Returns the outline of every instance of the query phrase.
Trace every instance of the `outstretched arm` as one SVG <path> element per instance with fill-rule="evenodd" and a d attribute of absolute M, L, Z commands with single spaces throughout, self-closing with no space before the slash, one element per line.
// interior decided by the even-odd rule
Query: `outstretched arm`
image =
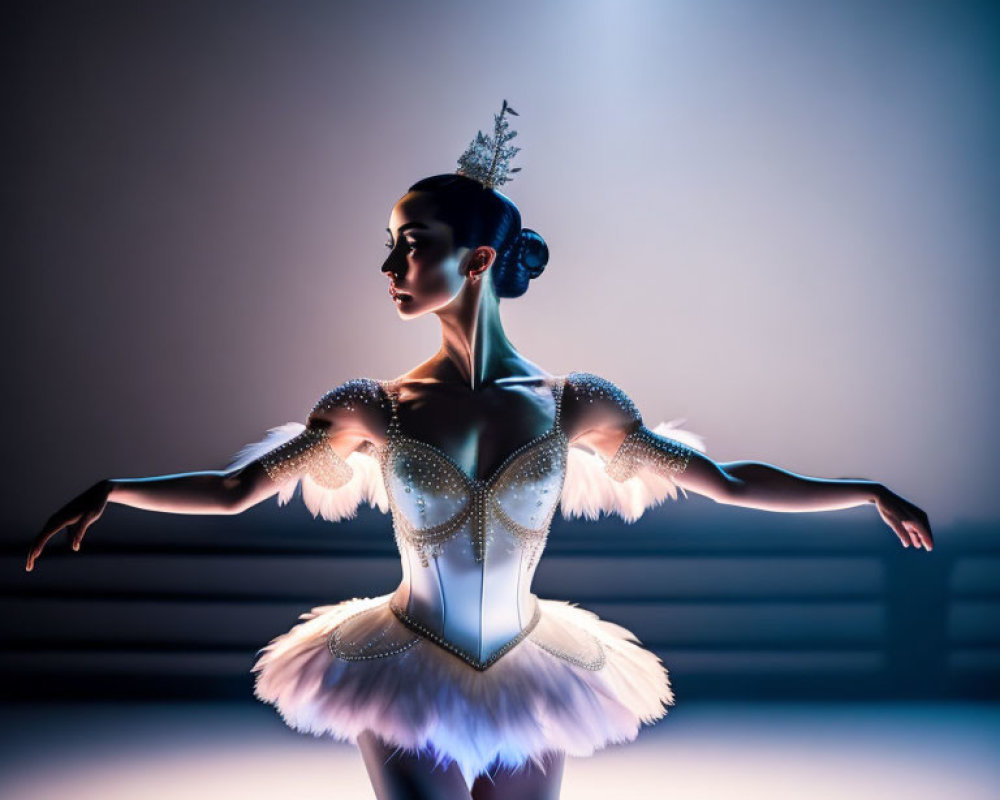
<path fill-rule="evenodd" d="M 204 471 L 143 478 L 108 479 L 100 481 L 73 499 L 50 517 L 34 540 L 27 559 L 26 570 L 31 572 L 49 539 L 66 527 L 72 539 L 72 549 L 78 552 L 87 531 L 103 514 L 107 504 L 111 502 L 147 510 L 169 513 L 209 515 L 232 515 L 240 513 L 277 493 L 279 486 L 275 478 L 275 457 L 269 454 L 237 470 L 229 471 Z"/>
<path fill-rule="evenodd" d="M 678 485 L 709 497 L 718 502 L 750 508 L 782 512 L 805 512 L 835 510 L 873 503 L 883 520 L 895 533 L 904 547 L 933 549 L 933 536 L 926 512 L 877 482 L 863 479 L 828 479 L 799 475 L 765 463 L 748 461 L 715 463 L 702 454 L 693 452 L 685 470 L 673 478 Z"/>
<path fill-rule="evenodd" d="M 86 531 L 102 516 L 108 501 L 146 510 L 185 514 L 238 514 L 276 494 L 284 484 L 306 474 L 319 486 L 336 489 L 351 480 L 352 469 L 344 460 L 367 436 L 367 417 L 354 411 L 369 398 L 361 397 L 357 385 L 350 382 L 327 394 L 314 408 L 305 427 L 297 435 L 251 460 L 225 471 L 204 471 L 144 478 L 130 478 L 102 480 L 69 502 L 49 518 L 35 539 L 27 560 L 26 568 L 29 572 L 50 538 L 67 527 L 75 550 L 79 550 Z"/>
<path fill-rule="evenodd" d="M 786 512 L 821 511 L 847 508 L 872 503 L 905 547 L 933 549 L 933 538 L 926 513 L 878 482 L 861 479 L 825 479 L 799 475 L 764 463 L 748 461 L 717 463 L 695 449 L 655 433 L 645 426 L 638 411 L 625 394 L 613 384 L 592 376 L 580 384 L 585 388 L 578 394 L 579 415 L 577 438 L 607 458 L 606 470 L 614 480 L 625 481 L 644 468 L 665 476 L 682 489 L 700 494 L 720 503 L 764 510 Z"/>
<path fill-rule="evenodd" d="M 79 550 L 86 532 L 103 514 L 108 501 L 148 510 L 188 514 L 235 514 L 277 492 L 277 488 L 259 462 L 252 462 L 239 471 L 207 471 L 143 478 L 109 479 L 100 481 L 67 503 L 48 519 L 35 539 L 28 555 L 26 570 L 32 571 L 35 563 L 49 540 L 64 528 L 68 528 L 74 552 Z"/>
<path fill-rule="evenodd" d="M 748 461 L 717 463 L 700 453 L 691 453 L 686 469 L 673 478 L 678 485 L 721 503 L 763 510 L 782 512 L 801 512 L 834 510 L 874 503 L 885 487 L 873 481 L 858 479 L 828 479 L 803 476 L 765 463 Z M 663 445 L 650 444 L 654 451 Z"/>
<path fill-rule="evenodd" d="M 181 514 L 226 515 L 237 514 L 274 495 L 278 489 L 258 459 L 237 471 L 202 471 L 144 478 L 107 479 L 107 501 L 146 510 Z"/>
<path fill-rule="evenodd" d="M 107 500 L 143 509 L 172 513 L 197 514 L 238 514 L 277 493 L 281 484 L 305 473 L 310 475 L 320 486 L 338 488 L 350 480 L 352 471 L 345 459 L 350 447 L 356 446 L 357 436 L 345 435 L 336 416 L 324 418 L 314 411 L 307 426 L 296 436 L 263 454 L 240 468 L 228 471 L 205 471 L 149 478 L 113 479 L 107 482 L 110 486 Z M 343 457 L 337 449 L 346 449 Z"/>
<path fill-rule="evenodd" d="M 626 478 L 640 468 L 649 468 L 667 476 L 679 486 L 724 504 L 778 512 L 806 512 L 842 509 L 873 503 L 883 520 L 895 533 L 904 547 L 933 549 L 933 535 L 925 512 L 878 482 L 861 479 L 826 479 L 799 475 L 765 463 L 748 461 L 717 463 L 703 454 L 682 444 L 656 434 L 641 424 L 626 434 L 620 431 L 616 437 L 606 433 L 606 448 L 614 447 L 608 466 L 613 475 L 616 466 Z"/>

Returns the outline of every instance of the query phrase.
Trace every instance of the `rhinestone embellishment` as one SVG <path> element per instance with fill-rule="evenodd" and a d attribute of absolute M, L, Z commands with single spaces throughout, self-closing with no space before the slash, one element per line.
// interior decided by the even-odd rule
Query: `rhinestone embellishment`
<path fill-rule="evenodd" d="M 614 481 L 623 482 L 636 474 L 640 468 L 647 467 L 660 474 L 683 473 L 695 451 L 679 442 L 655 434 L 644 425 L 641 414 L 631 399 L 611 381 L 588 372 L 573 372 L 570 376 L 575 397 L 590 404 L 597 403 L 613 404 L 624 414 L 624 423 L 633 425 L 633 430 L 628 434 L 612 457 L 605 465 L 605 471 Z"/>
<path fill-rule="evenodd" d="M 586 660 L 574 654 L 544 642 L 539 638 L 532 638 L 533 642 L 544 650 L 557 657 L 590 671 L 600 671 L 607 663 L 606 652 L 603 645 L 596 639 L 592 642 L 596 645 L 598 653 L 592 660 Z"/>
<path fill-rule="evenodd" d="M 353 475 L 353 468 L 336 453 L 330 442 L 325 428 L 312 424 L 299 435 L 261 457 L 260 462 L 267 475 L 276 483 L 281 483 L 305 473 L 309 475 L 316 483 L 325 488 L 334 489 L 341 487 L 350 481 Z"/>
<path fill-rule="evenodd" d="M 431 559 L 437 557 L 455 534 L 471 522 L 470 540 L 475 563 L 483 563 L 488 546 L 495 538 L 493 520 L 497 519 L 528 551 L 529 565 L 535 564 L 546 542 L 548 528 L 558 504 L 554 502 L 536 528 L 517 523 L 504 510 L 498 498 L 503 491 L 517 484 L 532 484 L 557 470 L 564 481 L 568 441 L 560 426 L 560 416 L 563 381 L 554 383 L 555 416 L 552 429 L 523 445 L 509 455 L 492 475 L 484 479 L 472 479 L 453 459 L 437 448 L 400 432 L 398 416 L 398 393 L 390 381 L 382 384 L 391 403 L 391 418 L 383 454 L 383 466 L 386 485 L 391 489 L 393 473 L 405 479 L 404 492 L 412 493 L 416 486 L 437 496 L 467 499 L 462 509 L 444 522 L 424 527 L 414 526 L 398 508 L 398 503 L 391 502 L 396 537 L 417 551 L 422 567 L 428 567 Z"/>
<path fill-rule="evenodd" d="M 353 476 L 353 469 L 334 449 L 329 441 L 328 432 L 331 422 L 322 417 L 336 408 L 352 413 L 362 406 L 379 405 L 383 402 L 378 382 L 365 378 L 355 378 L 347 381 L 325 394 L 315 405 L 310 413 L 307 427 L 302 433 L 261 457 L 259 462 L 272 481 L 280 483 L 307 473 L 322 488 L 337 489 L 348 483 Z"/>
<path fill-rule="evenodd" d="M 356 378 L 347 381 L 324 395 L 313 408 L 312 415 L 316 416 L 337 408 L 341 408 L 350 411 L 355 411 L 361 406 L 381 406 L 383 401 L 378 381 L 368 378 Z"/>
<path fill-rule="evenodd" d="M 588 372 L 572 372 L 568 377 L 568 383 L 572 388 L 575 398 L 581 402 L 585 401 L 590 404 L 603 402 L 615 404 L 630 420 L 642 422 L 641 414 L 631 399 L 622 390 L 609 380 Z"/>
<path fill-rule="evenodd" d="M 608 476 L 617 481 L 627 480 L 643 467 L 673 474 L 684 470 L 694 450 L 646 429 L 636 406 L 613 383 L 590 373 L 575 372 L 550 383 L 555 409 L 552 428 L 511 452 L 494 472 L 483 479 L 470 476 L 453 458 L 439 448 L 401 432 L 397 381 L 352 380 L 329 393 L 317 404 L 307 432 L 286 446 L 287 453 L 274 452 L 272 470 L 310 470 L 322 475 L 324 446 L 335 456 L 322 427 L 322 416 L 336 408 L 352 411 L 374 404 L 386 411 L 389 420 L 383 445 L 367 441 L 362 447 L 379 462 L 388 497 L 398 546 L 416 555 L 413 564 L 428 568 L 454 541 L 464 564 L 484 564 L 488 553 L 522 559 L 519 569 L 530 574 L 543 552 L 566 477 L 569 440 L 560 423 L 564 396 L 568 384 L 577 403 L 612 404 L 637 424 L 605 466 Z M 362 661 L 399 655 L 426 639 L 479 671 L 485 670 L 527 637 L 551 655 L 585 670 L 600 671 L 606 666 L 607 652 L 599 640 L 580 631 L 580 636 L 547 633 L 538 600 L 532 595 L 534 606 L 529 623 L 485 659 L 449 641 L 426 621 L 410 615 L 393 600 L 349 617 L 328 634 L 327 646 L 331 655 L 346 661 Z M 378 614 L 354 621 L 361 614 Z M 329 481 L 345 479 L 343 473 Z"/>
<path fill-rule="evenodd" d="M 481 660 L 450 642 L 405 612 L 394 603 L 390 601 L 390 608 L 399 620 L 409 629 L 433 642 L 461 659 L 471 666 L 481 671 L 485 670 L 519 643 L 535 629 L 541 617 L 540 605 L 536 600 L 534 606 L 534 612 L 529 622 L 516 636 L 509 640 L 486 659 Z"/>
<path fill-rule="evenodd" d="M 610 477 L 619 482 L 624 481 L 636 474 L 640 468 L 645 467 L 664 475 L 680 473 L 685 471 L 694 452 L 692 449 L 674 440 L 657 435 L 644 426 L 640 426 L 625 438 L 614 455 L 605 466 L 605 470 Z"/>
<path fill-rule="evenodd" d="M 411 636 L 404 640 L 387 640 L 391 629 L 389 625 L 383 624 L 380 631 L 369 639 L 362 641 L 345 638 L 348 623 L 366 614 L 378 613 L 381 609 L 377 608 L 366 609 L 349 616 L 338 624 L 328 637 L 327 646 L 332 656 L 347 661 L 365 661 L 397 655 L 407 650 L 420 641 L 419 637 Z"/>

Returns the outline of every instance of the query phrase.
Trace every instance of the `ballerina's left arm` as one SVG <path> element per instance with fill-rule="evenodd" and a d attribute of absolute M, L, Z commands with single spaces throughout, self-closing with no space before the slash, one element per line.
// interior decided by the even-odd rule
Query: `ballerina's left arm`
<path fill-rule="evenodd" d="M 595 390 L 590 386 L 588 410 L 582 416 L 575 440 L 599 452 L 607 459 L 606 470 L 615 480 L 624 481 L 641 469 L 649 469 L 668 478 L 678 486 L 724 504 L 778 512 L 824 511 L 848 508 L 873 503 L 882 519 L 895 533 L 904 547 L 933 549 L 933 536 L 927 515 L 923 510 L 876 481 L 860 479 L 826 479 L 800 475 L 762 462 L 746 461 L 719 463 L 690 447 L 647 429 L 631 401 L 610 382 L 601 381 L 604 385 Z"/>
<path fill-rule="evenodd" d="M 904 547 L 933 549 L 933 537 L 927 515 L 923 510 L 878 482 L 861 479 L 827 479 L 800 475 L 763 462 L 747 461 L 718 463 L 690 448 L 686 463 L 681 471 L 672 473 L 671 478 L 683 488 L 711 498 L 717 502 L 757 509 L 782 512 L 823 511 L 854 507 L 870 503 L 874 504 L 883 520 L 895 533 Z M 654 435 L 643 439 L 648 458 L 656 460 L 661 452 L 672 447 L 671 441 Z"/>

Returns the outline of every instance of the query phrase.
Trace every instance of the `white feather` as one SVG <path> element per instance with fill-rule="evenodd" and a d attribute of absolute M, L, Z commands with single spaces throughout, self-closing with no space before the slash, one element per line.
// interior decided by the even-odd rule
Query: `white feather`
<path fill-rule="evenodd" d="M 574 444 L 569 448 L 566 476 L 560 502 L 560 511 L 565 518 L 582 517 L 595 520 L 603 513 L 608 515 L 617 514 L 630 523 L 638 519 L 646 510 L 662 503 L 669 497 L 676 500 L 678 490 L 687 495 L 671 478 L 642 467 L 635 475 L 623 482 L 616 481 L 605 471 L 606 461 L 596 451 Z M 662 423 L 651 429 L 655 434 L 677 441 L 701 452 L 705 450 L 703 437 L 678 427 L 684 420 L 678 419 Z"/>
<path fill-rule="evenodd" d="M 279 505 L 285 505 L 293 498 L 296 488 L 301 484 L 303 501 L 314 517 L 321 516 L 325 519 L 334 522 L 355 517 L 359 506 L 364 500 L 384 513 L 389 511 L 389 502 L 379 462 L 373 457 L 361 452 L 353 452 L 346 458 L 346 462 L 352 469 L 352 477 L 346 484 L 335 489 L 326 488 L 319 485 L 307 474 L 300 477 L 293 477 L 280 484 L 277 497 Z M 302 433 L 307 426 L 298 422 L 290 422 L 269 430 L 262 440 L 243 446 L 227 467 L 227 471 L 240 469 Z"/>
<path fill-rule="evenodd" d="M 614 481 L 605 470 L 605 460 L 598 453 L 579 445 L 572 445 L 568 451 L 566 475 L 560 502 L 560 510 L 565 518 L 582 517 L 595 520 L 603 514 L 617 514 L 630 523 L 669 498 L 676 499 L 678 490 L 685 491 L 670 478 L 646 468 L 624 482 Z M 362 501 L 387 514 L 389 503 L 380 463 L 373 457 L 359 451 L 349 455 L 346 460 L 353 472 L 351 481 L 336 489 L 323 488 L 307 475 L 301 480 L 303 502 L 313 515 L 332 521 L 354 518 Z M 237 454 L 226 470 L 239 469 L 300 434 L 306 428 L 302 423 L 290 422 L 269 430 L 262 440 L 245 445 Z M 659 423 L 651 432 L 705 452 L 703 437 L 679 427 L 684 419 Z M 291 500 L 301 481 L 297 478 L 290 478 L 278 488 L 278 505 L 285 505 Z"/>
<path fill-rule="evenodd" d="M 351 618 L 350 640 L 362 643 L 409 642 L 416 637 L 386 609 L 391 594 L 317 607 L 300 616 L 301 622 L 260 649 L 254 666 L 256 698 L 274 705 L 286 723 L 298 731 L 354 743 L 366 728 L 404 750 L 432 755 L 441 763 L 456 761 L 468 785 L 497 760 L 512 769 L 531 761 L 541 764 L 545 753 L 555 748 L 581 758 L 609 745 L 635 740 L 642 725 L 662 718 L 674 701 L 668 673 L 657 655 L 642 647 L 632 631 L 564 600 L 539 599 L 542 618 L 536 630 L 482 672 L 430 641 L 422 639 L 392 655 L 349 661 L 333 657 L 327 645 L 329 635 Z M 562 642 L 586 641 L 603 648 L 606 659 L 601 669 L 590 670 L 556 654 Z"/>

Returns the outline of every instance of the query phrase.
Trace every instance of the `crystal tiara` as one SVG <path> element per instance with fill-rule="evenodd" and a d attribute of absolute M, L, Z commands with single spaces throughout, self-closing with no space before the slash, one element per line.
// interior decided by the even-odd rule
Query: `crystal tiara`
<path fill-rule="evenodd" d="M 510 161 L 521 148 L 507 144 L 517 136 L 517 132 L 509 129 L 509 124 L 505 114 L 520 116 L 504 99 L 501 112 L 494 115 L 494 129 L 492 138 L 479 131 L 467 149 L 458 160 L 459 167 L 455 172 L 478 181 L 488 188 L 495 188 L 512 180 L 511 175 L 521 168 L 510 168 Z"/>

